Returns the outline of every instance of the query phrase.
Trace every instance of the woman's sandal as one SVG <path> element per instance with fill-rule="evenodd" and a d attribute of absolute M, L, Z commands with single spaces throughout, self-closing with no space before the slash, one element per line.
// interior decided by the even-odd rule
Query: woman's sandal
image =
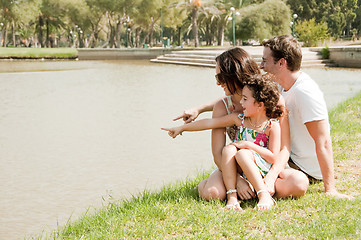
<path fill-rule="evenodd" d="M 240 207 L 240 203 L 238 202 L 234 204 L 232 204 L 226 205 L 226 210 L 232 210 L 239 211 L 243 209 Z M 232 193 L 236 193 L 238 191 L 235 189 L 231 189 L 226 192 L 227 195 Z"/>
<path fill-rule="evenodd" d="M 276 206 L 277 204 L 275 200 L 273 199 L 271 195 L 270 196 L 273 202 L 273 204 L 257 204 L 257 209 L 260 210 L 269 210 Z M 269 194 L 270 193 L 266 190 L 259 190 L 257 193 L 257 197 L 260 193 L 264 192 Z"/>

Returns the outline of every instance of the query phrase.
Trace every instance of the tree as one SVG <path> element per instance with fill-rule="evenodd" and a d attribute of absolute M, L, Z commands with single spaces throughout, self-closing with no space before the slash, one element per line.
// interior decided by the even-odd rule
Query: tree
<path fill-rule="evenodd" d="M 305 20 L 300 23 L 296 24 L 295 29 L 298 35 L 298 37 L 299 41 L 303 42 L 303 46 L 307 47 L 311 47 L 316 46 L 321 42 L 323 42 L 329 38 L 328 28 L 326 23 L 322 22 L 323 23 L 316 23 L 314 18 L 310 20 Z"/>
<path fill-rule="evenodd" d="M 241 19 L 237 20 L 236 37 L 245 41 L 249 39 L 253 39 L 261 41 L 264 39 L 277 35 L 285 34 L 289 34 L 290 30 L 291 12 L 289 8 L 283 1 L 279 0 L 267 0 L 263 3 L 258 5 L 251 5 L 241 10 Z"/>
<path fill-rule="evenodd" d="M 357 9 L 357 0 L 296 0 L 288 0 L 287 2 L 291 9 L 292 9 L 292 13 L 296 13 L 299 17 L 298 20 L 309 20 L 315 18 L 315 23 L 326 22 L 330 31 L 333 36 L 337 38 L 344 34 L 344 32 L 348 34 L 351 29 L 351 23 L 355 20 L 356 16 L 355 10 Z"/>
<path fill-rule="evenodd" d="M 225 29 L 229 21 L 229 19 L 232 15 L 232 11 L 229 9 L 234 8 L 234 11 L 238 11 L 243 5 L 248 3 L 250 1 L 244 0 L 219 0 L 214 2 L 215 6 L 219 9 L 220 13 L 218 16 L 218 35 L 217 39 L 218 43 L 219 46 L 223 46 L 224 40 L 224 35 Z"/>

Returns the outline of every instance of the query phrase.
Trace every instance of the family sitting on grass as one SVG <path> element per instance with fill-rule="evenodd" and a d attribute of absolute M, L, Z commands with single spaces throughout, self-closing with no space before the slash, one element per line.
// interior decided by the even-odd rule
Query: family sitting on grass
<path fill-rule="evenodd" d="M 305 73 L 300 71 L 302 56 L 301 46 L 293 36 L 282 35 L 263 42 L 264 49 L 261 67 L 267 74 L 262 75 L 256 63 L 247 52 L 240 48 L 234 48 L 224 52 L 216 58 L 216 81 L 224 90 L 226 97 L 211 103 L 188 110 L 173 120 L 182 119 L 187 123 L 181 126 L 172 128 L 164 128 L 172 138 L 185 131 L 198 131 L 212 128 L 212 150 L 214 161 L 218 168 L 212 172 L 210 176 L 198 185 L 199 194 L 204 200 L 217 199 L 227 199 L 226 209 L 241 210 L 238 199 L 245 200 L 258 197 L 257 208 L 261 210 L 271 209 L 276 203 L 272 198 L 299 197 L 306 193 L 310 181 L 323 181 L 326 194 L 337 198 L 354 199 L 350 196 L 340 193 L 335 189 L 333 158 L 327 108 L 321 91 L 316 83 Z M 212 119 L 205 119 L 194 121 L 200 113 L 213 110 Z M 232 143 L 226 146 L 226 131 Z"/>

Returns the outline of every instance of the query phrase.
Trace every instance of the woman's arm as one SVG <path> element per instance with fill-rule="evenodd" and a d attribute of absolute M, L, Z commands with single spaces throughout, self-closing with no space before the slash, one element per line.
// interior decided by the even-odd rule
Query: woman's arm
<path fill-rule="evenodd" d="M 269 142 L 268 149 L 264 147 L 262 147 L 252 142 L 246 141 L 241 141 L 233 143 L 236 147 L 241 149 L 244 148 L 253 150 L 259 154 L 264 159 L 268 162 L 274 164 L 276 161 L 280 150 L 281 140 L 280 127 L 279 123 L 275 122 L 273 122 L 271 127 L 269 131 Z"/>
<path fill-rule="evenodd" d="M 221 171 L 222 150 L 226 144 L 226 128 L 218 128 L 216 129 L 212 129 L 211 140 L 212 155 L 213 155 L 214 162 Z M 214 106 L 212 117 L 212 118 L 216 118 L 224 116 L 228 114 L 225 105 L 222 100 L 219 100 Z"/>
<path fill-rule="evenodd" d="M 195 120 L 201 113 L 211 111 L 213 110 L 216 103 L 220 101 L 223 97 L 219 99 L 217 99 L 215 100 L 205 104 L 203 104 L 193 108 L 185 110 L 182 114 L 173 119 L 173 122 L 182 118 L 185 123 L 189 123 Z"/>

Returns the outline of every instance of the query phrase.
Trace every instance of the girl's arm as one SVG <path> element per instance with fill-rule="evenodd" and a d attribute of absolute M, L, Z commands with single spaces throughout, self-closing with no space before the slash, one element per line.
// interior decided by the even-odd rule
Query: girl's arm
<path fill-rule="evenodd" d="M 252 142 L 246 141 L 241 141 L 233 143 L 237 148 L 245 148 L 253 150 L 259 154 L 264 159 L 268 162 L 272 164 L 274 164 L 275 163 L 279 153 L 280 149 L 281 142 L 280 131 L 280 126 L 278 122 L 272 122 L 272 126 L 269 131 L 269 144 L 268 149 L 264 147 L 262 147 Z"/>
<path fill-rule="evenodd" d="M 281 129 L 281 148 L 278 155 L 277 160 L 272 166 L 270 170 L 267 175 L 266 175 L 264 180 L 267 186 L 270 193 L 272 194 L 276 191 L 274 186 L 277 179 L 281 171 L 284 170 L 285 166 L 286 166 L 290 156 L 290 131 L 288 118 L 288 114 L 283 97 L 281 96 L 280 100 L 278 104 L 284 107 L 284 112 L 283 116 L 279 118 L 280 127 Z"/>
<path fill-rule="evenodd" d="M 234 124 L 241 123 L 238 121 L 242 121 L 238 118 L 238 113 L 232 113 L 232 114 L 217 118 L 207 119 L 203 119 L 186 124 L 182 125 L 178 127 L 170 128 L 162 128 L 162 130 L 168 131 L 168 133 L 171 137 L 175 138 L 176 136 L 180 134 L 184 131 L 199 131 L 211 129 L 221 128 L 234 125 Z"/>

